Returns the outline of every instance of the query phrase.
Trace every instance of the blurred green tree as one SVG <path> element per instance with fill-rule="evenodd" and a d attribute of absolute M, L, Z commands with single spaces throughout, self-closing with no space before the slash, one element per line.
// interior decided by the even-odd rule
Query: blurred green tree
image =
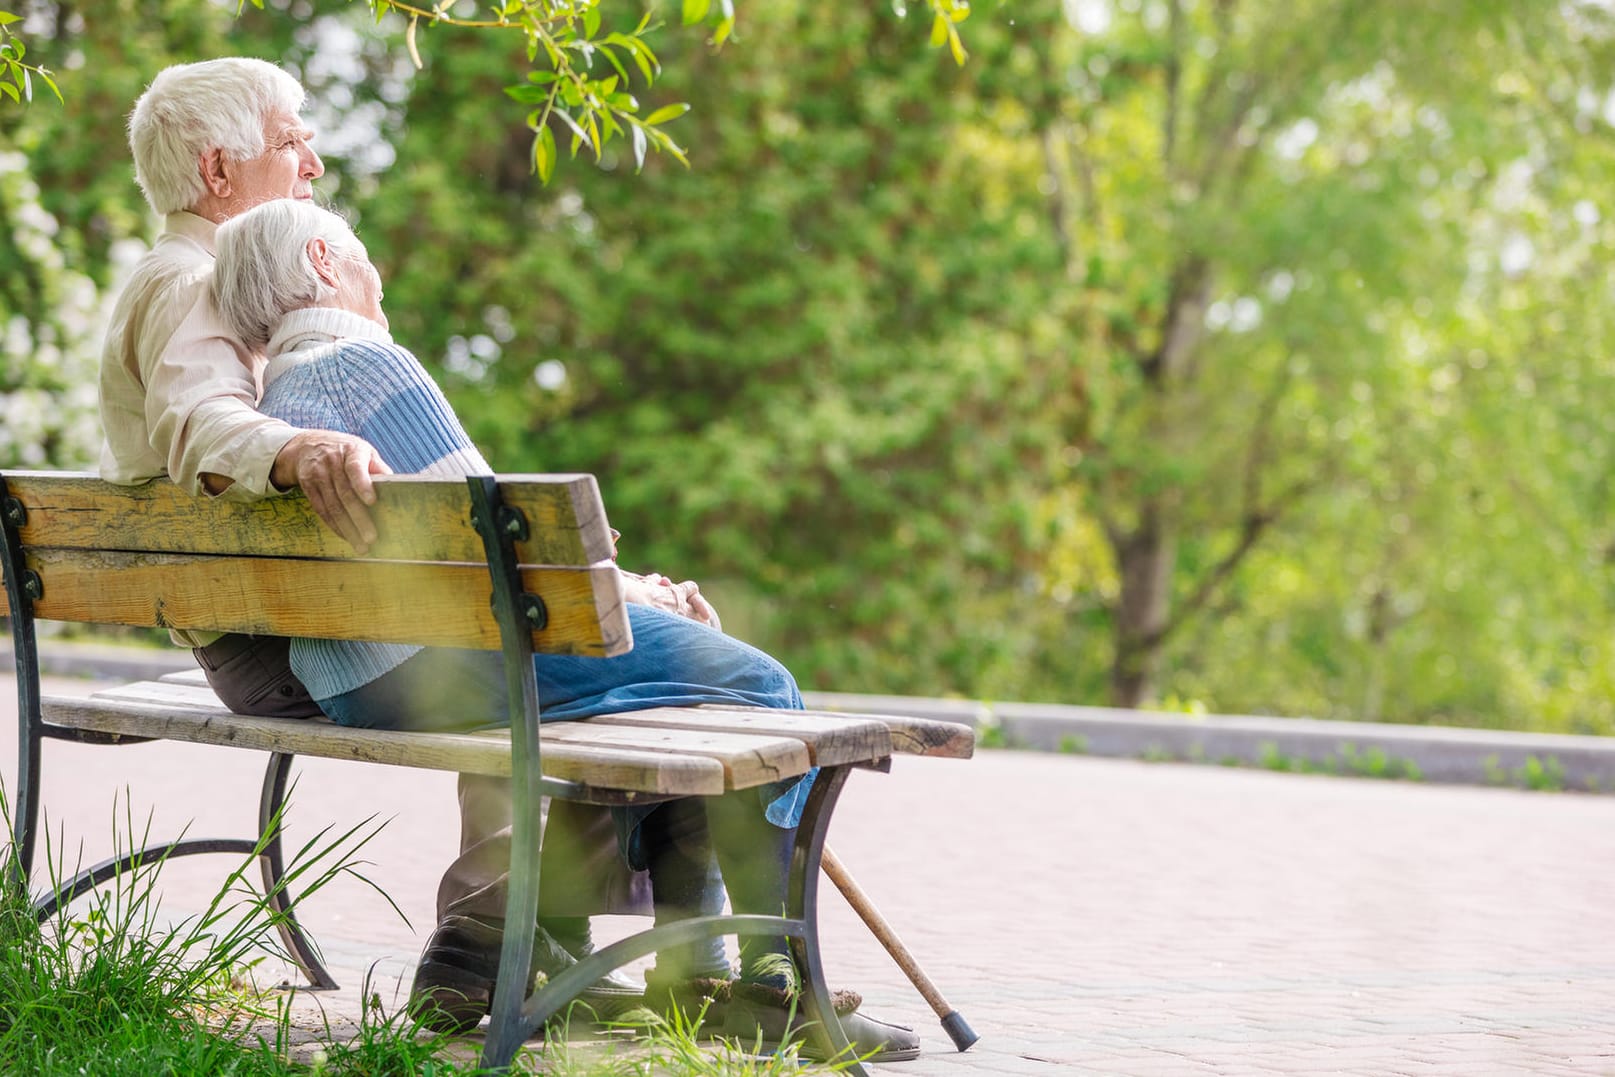
<path fill-rule="evenodd" d="M 1062 533 L 1050 584 L 1078 623 L 1100 624 L 1111 643 L 1108 697 L 1128 707 L 1158 698 L 1163 663 L 1170 654 L 1218 699 L 1247 699 L 1239 679 L 1260 678 L 1275 620 L 1242 624 L 1244 665 L 1211 670 L 1217 626 L 1258 601 L 1268 610 L 1318 602 L 1338 619 L 1315 643 L 1338 691 L 1353 674 L 1365 682 L 1352 712 L 1382 714 L 1387 690 L 1384 641 L 1414 621 L 1433 627 L 1439 591 L 1476 612 L 1499 568 L 1466 503 L 1507 498 L 1496 465 L 1517 455 L 1535 485 L 1553 486 L 1567 442 L 1545 442 L 1526 408 L 1500 406 L 1469 351 L 1492 352 L 1505 380 L 1569 357 L 1508 349 L 1487 297 L 1541 317 L 1561 299 L 1566 275 L 1597 267 L 1608 239 L 1573 222 L 1587 183 L 1611 168 L 1608 126 L 1596 114 L 1609 90 L 1610 12 L 1600 4 L 1552 5 L 1214 2 L 1094 3 L 1020 5 L 1017 13 L 1057 31 L 1035 36 L 1038 133 L 1049 159 L 1049 222 L 1062 240 L 1071 381 L 1063 471 L 1053 505 Z M 1533 243 L 1545 231 L 1595 249 L 1572 268 Z M 1289 557 L 1263 565 L 1291 586 L 1249 573 L 1251 559 L 1282 534 Z M 1454 667 L 1419 693 L 1427 707 L 1459 673 Z M 1450 549 L 1472 565 L 1438 570 L 1429 556 Z M 1273 669 L 1280 678 L 1305 665 L 1305 647 Z M 1598 335 L 1562 341 L 1572 352 L 1609 343 Z M 1455 443 L 1470 454 L 1449 471 Z M 1082 33 L 1060 27 L 1068 12 Z"/>

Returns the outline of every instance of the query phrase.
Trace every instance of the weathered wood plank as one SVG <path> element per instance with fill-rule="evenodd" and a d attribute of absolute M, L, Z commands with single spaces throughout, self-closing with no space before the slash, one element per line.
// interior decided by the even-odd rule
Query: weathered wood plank
<path fill-rule="evenodd" d="M 17 471 L 4 474 L 10 493 L 24 502 L 28 516 L 20 535 L 26 545 L 173 553 L 225 553 L 277 557 L 352 558 L 353 549 L 319 521 L 300 491 L 252 502 L 193 497 L 165 479 L 131 487 L 109 485 L 88 473 Z M 481 541 L 471 524 L 469 494 L 463 478 L 378 477 L 377 503 L 371 510 L 378 529 L 378 543 L 365 555 L 371 559 L 471 562 L 485 559 Z M 530 537 L 517 543 L 518 559 L 529 564 L 584 565 L 611 559 L 612 545 L 597 485 L 592 475 L 500 475 L 501 496 L 528 516 Z"/>
<path fill-rule="evenodd" d="M 597 723 L 593 718 L 577 721 L 548 723 L 543 726 L 544 744 L 557 743 L 581 749 L 629 749 L 670 752 L 681 755 L 701 755 L 719 761 L 724 767 L 728 787 L 732 789 L 748 788 L 805 773 L 813 765 L 806 745 L 795 738 L 716 733 L 676 729 L 614 727 Z"/>
<path fill-rule="evenodd" d="M 897 753 L 946 758 L 971 758 L 975 744 L 975 732 L 967 725 L 930 719 L 899 715 L 819 711 L 790 712 L 810 718 L 871 720 L 884 723 L 890 733 L 892 749 Z M 702 705 L 702 710 L 749 713 L 764 709 L 722 705 Z"/>
<path fill-rule="evenodd" d="M 327 638 L 342 638 L 490 649 L 500 647 L 498 628 L 489 607 L 491 585 L 485 564 L 436 565 L 408 562 L 347 562 L 145 554 L 39 549 L 27 553 L 28 565 L 41 575 L 44 596 L 34 604 L 38 617 L 57 620 Z M 545 599 L 548 625 L 533 636 L 539 652 L 610 656 L 631 650 L 631 635 L 616 567 L 608 563 L 582 568 L 530 568 L 523 571 L 523 587 Z"/>
<path fill-rule="evenodd" d="M 786 715 L 803 722 L 826 721 L 833 723 L 845 720 L 877 722 L 887 728 L 892 752 L 947 758 L 971 758 L 975 744 L 975 734 L 966 724 L 907 716 L 807 710 L 786 712 L 736 706 L 704 705 L 690 710 L 702 714 L 762 715 L 765 721 L 777 715 Z M 161 680 L 206 685 L 205 675 L 199 670 L 164 675 Z M 661 709 L 610 716 L 610 720 L 632 719 L 635 713 L 650 715 L 664 713 Z M 695 727 L 693 721 L 680 721 L 687 727 Z M 763 725 L 760 730 L 778 731 Z"/>
<path fill-rule="evenodd" d="M 250 749 L 507 777 L 511 772 L 508 734 L 502 731 L 482 733 L 405 733 L 347 728 L 326 721 L 255 718 L 231 714 L 216 702 L 211 708 L 160 706 L 99 698 L 48 697 L 42 705 L 45 722 L 62 727 Z M 569 723 L 554 723 L 540 733 L 544 774 L 600 788 L 664 795 L 717 795 L 726 789 L 722 763 L 703 754 L 637 750 L 632 747 L 595 744 L 580 747 L 551 737 L 550 731 Z"/>
<path fill-rule="evenodd" d="M 823 766 L 868 762 L 891 754 L 891 741 L 884 724 L 874 720 L 802 715 L 798 712 L 764 709 L 753 712 L 719 712 L 698 707 L 676 708 L 669 707 L 625 712 L 585 720 L 590 727 L 600 726 L 750 735 L 797 740 L 807 747 L 811 764 Z M 222 705 L 202 677 L 202 683 L 177 683 L 171 680 L 138 682 L 99 690 L 94 698 L 150 705 L 216 709 Z"/>
<path fill-rule="evenodd" d="M 199 668 L 163 674 L 157 679 L 159 683 L 182 685 L 208 687 L 208 682 L 204 672 Z"/>
<path fill-rule="evenodd" d="M 542 724 L 541 738 L 546 752 L 552 744 L 565 744 L 577 750 L 665 752 L 711 758 L 725 767 L 731 788 L 745 788 L 805 772 L 811 766 L 873 761 L 890 754 L 889 741 L 880 722 L 825 722 L 819 730 L 810 729 L 808 722 L 770 721 L 770 715 L 788 716 L 797 712 L 760 711 L 757 715 L 712 713 L 698 708 L 661 708 L 624 714 Z M 100 689 L 91 698 L 154 710 L 179 709 L 227 715 L 218 699 L 205 684 L 146 681 Z"/>
<path fill-rule="evenodd" d="M 814 765 L 823 766 L 869 762 L 892 754 L 892 740 L 884 723 L 878 720 L 807 714 L 791 710 L 763 709 L 739 711 L 724 711 L 701 707 L 669 707 L 622 712 L 590 719 L 591 724 L 629 727 L 670 728 L 716 732 L 790 737 L 802 741 L 808 749 Z"/>

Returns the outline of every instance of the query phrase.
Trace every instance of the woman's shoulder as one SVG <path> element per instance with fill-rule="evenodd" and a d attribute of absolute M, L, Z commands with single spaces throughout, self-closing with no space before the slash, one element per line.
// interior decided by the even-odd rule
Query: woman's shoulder
<path fill-rule="evenodd" d="M 394 386 L 401 389 L 426 385 L 435 386 L 435 382 L 414 354 L 406 348 L 393 342 L 350 338 L 339 342 L 335 354 L 341 376 L 353 384 L 363 384 L 372 389 L 382 386 Z"/>

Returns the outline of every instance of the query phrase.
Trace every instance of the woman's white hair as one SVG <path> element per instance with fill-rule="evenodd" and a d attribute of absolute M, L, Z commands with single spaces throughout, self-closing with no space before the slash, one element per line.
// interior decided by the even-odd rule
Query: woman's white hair
<path fill-rule="evenodd" d="M 161 215 L 191 208 L 206 192 L 198 168 L 199 155 L 216 148 L 235 160 L 249 160 L 265 152 L 265 124 L 278 110 L 297 116 L 305 101 L 305 91 L 296 79 L 268 61 L 246 58 L 224 58 L 169 67 L 160 72 L 136 103 L 129 120 L 129 139 L 139 184 L 153 210 Z"/>
<path fill-rule="evenodd" d="M 302 200 L 278 199 L 263 203 L 220 224 L 215 237 L 216 264 L 211 286 L 217 310 L 227 326 L 247 345 L 260 349 L 266 347 L 284 316 L 294 310 L 325 304 L 336 292 L 319 278 L 306 250 L 311 240 L 321 238 L 336 257 L 366 258 L 365 248 L 341 216 Z"/>

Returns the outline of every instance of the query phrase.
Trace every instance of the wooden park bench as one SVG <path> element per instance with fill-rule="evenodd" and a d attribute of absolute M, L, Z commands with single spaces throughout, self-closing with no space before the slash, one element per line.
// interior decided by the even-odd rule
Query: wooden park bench
<path fill-rule="evenodd" d="M 524 1040 L 604 973 L 665 946 L 728 934 L 787 935 L 802 978 L 801 1005 L 819 1047 L 833 1054 L 847 1048 L 826 988 L 817 932 L 817 879 L 833 808 L 851 768 L 887 769 L 894 753 L 968 758 L 974 737 L 966 726 L 916 719 L 725 707 L 659 708 L 541 726 L 530 660 L 534 652 L 611 656 L 631 649 L 631 634 L 599 490 L 590 475 L 472 477 L 467 480 L 383 479 L 374 512 L 381 540 L 362 558 L 320 523 L 299 494 L 247 503 L 193 498 L 166 481 L 121 488 L 80 473 L 0 473 L 5 588 L 16 658 L 21 746 L 12 835 L 19 866 L 29 873 L 36 846 L 42 741 L 53 738 L 108 745 L 171 739 L 269 752 L 259 803 L 259 833 L 241 838 L 184 838 L 147 847 L 88 869 L 36 900 L 41 920 L 73 897 L 142 861 L 207 852 L 259 853 L 264 882 L 287 951 L 314 986 L 336 986 L 292 914 L 278 832 L 289 770 L 297 754 L 512 777 L 516 814 L 506 922 L 534 923 L 539 896 L 539 803 L 542 795 L 602 804 L 646 803 L 753 787 L 820 767 L 798 835 L 785 915 L 703 917 L 644 931 L 600 949 L 524 998 L 533 933 L 506 932 L 483 1063 L 505 1068 Z M 405 733 L 347 728 L 322 720 L 254 718 L 228 712 L 197 675 L 125 686 L 82 698 L 41 698 L 35 619 L 503 650 L 513 721 L 508 732 Z"/>

